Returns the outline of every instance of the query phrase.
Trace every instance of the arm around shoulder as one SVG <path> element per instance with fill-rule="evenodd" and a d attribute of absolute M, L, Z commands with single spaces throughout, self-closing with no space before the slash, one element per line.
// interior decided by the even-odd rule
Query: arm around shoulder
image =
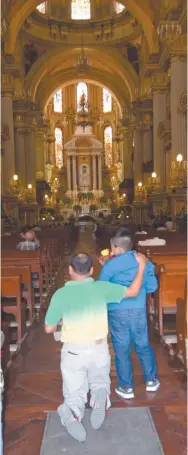
<path fill-rule="evenodd" d="M 126 289 L 125 298 L 134 297 L 136 297 L 139 293 L 142 285 L 144 273 L 147 261 L 147 258 L 143 255 L 139 253 L 135 253 L 135 256 L 137 261 L 139 265 L 138 270 L 136 276 L 134 280 L 128 288 Z"/>

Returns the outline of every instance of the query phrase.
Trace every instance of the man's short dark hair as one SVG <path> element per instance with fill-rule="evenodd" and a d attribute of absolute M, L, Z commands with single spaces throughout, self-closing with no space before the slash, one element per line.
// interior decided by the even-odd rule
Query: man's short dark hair
<path fill-rule="evenodd" d="M 131 251 L 133 246 L 133 242 L 131 237 L 127 230 L 122 228 L 118 230 L 115 236 L 111 238 L 111 244 L 115 247 L 120 247 L 125 252 Z"/>
<path fill-rule="evenodd" d="M 85 253 L 80 253 L 78 254 L 73 256 L 71 262 L 71 266 L 75 272 L 79 275 L 87 275 L 90 271 L 93 265 L 92 257 Z"/>

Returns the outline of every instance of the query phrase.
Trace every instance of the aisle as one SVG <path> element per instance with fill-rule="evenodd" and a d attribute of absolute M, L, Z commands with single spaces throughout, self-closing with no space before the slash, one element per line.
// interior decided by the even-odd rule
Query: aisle
<path fill-rule="evenodd" d="M 36 325 L 29 334 L 6 379 L 7 394 L 6 399 L 5 422 L 5 455 L 39 455 L 47 411 L 56 409 L 62 400 L 61 383 L 61 378 L 59 366 L 61 345 L 55 342 L 53 336 L 45 334 L 42 325 Z M 115 395 L 116 376 L 113 361 L 111 370 L 112 388 L 112 407 L 149 407 L 164 450 L 165 455 L 186 455 L 186 379 L 179 360 L 170 360 L 167 352 L 151 330 L 150 337 L 156 356 L 161 383 L 161 387 L 157 393 L 149 394 L 145 391 L 141 369 L 137 358 L 133 354 L 135 386 L 135 399 L 128 402 L 120 399 Z M 91 255 L 95 261 L 95 278 L 100 268 L 96 261 L 97 253 L 95 243 L 91 237 L 91 233 L 82 233 L 74 252 L 86 252 Z M 66 272 L 66 279 L 69 279 Z"/>

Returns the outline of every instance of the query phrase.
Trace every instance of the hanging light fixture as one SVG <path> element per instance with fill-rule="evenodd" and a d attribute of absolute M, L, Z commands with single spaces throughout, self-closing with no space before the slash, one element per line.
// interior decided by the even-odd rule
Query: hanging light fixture
<path fill-rule="evenodd" d="M 76 70 L 80 73 L 84 73 L 89 71 L 91 69 L 92 65 L 91 61 L 88 59 L 87 55 L 84 50 L 83 38 L 83 34 L 82 33 L 81 44 L 81 52 L 79 56 L 78 56 L 76 60 L 75 65 Z"/>

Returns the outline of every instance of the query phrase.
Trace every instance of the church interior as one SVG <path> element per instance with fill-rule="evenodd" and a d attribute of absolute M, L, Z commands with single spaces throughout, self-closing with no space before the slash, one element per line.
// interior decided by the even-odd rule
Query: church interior
<path fill-rule="evenodd" d="M 62 400 L 61 376 L 59 367 L 61 345 L 44 332 L 44 317 L 53 293 L 69 279 L 68 268 L 72 255 L 82 250 L 93 257 L 94 265 L 94 279 L 98 277 L 100 269 L 98 258 L 103 250 L 109 248 L 112 230 L 124 226 L 134 239 L 134 249 L 144 254 L 154 264 L 158 281 L 158 291 L 147 296 L 149 335 L 155 354 L 161 385 L 156 393 L 148 394 L 144 391 L 141 367 L 134 352 L 133 357 L 136 397 L 128 402 L 116 396 L 114 389 L 117 381 L 112 344 L 109 337 L 110 351 L 112 358 L 111 377 L 112 409 L 148 409 L 159 441 L 160 449 L 153 451 L 129 447 L 123 453 L 117 446 L 117 454 L 170 455 L 186 455 L 186 408 L 187 334 L 187 129 L 187 0 L 44 0 L 3 0 L 1 6 L 1 233 L 1 308 L 3 343 L 1 350 L 2 370 L 4 379 L 3 404 L 3 442 L 5 455 L 53 455 L 42 443 L 48 413 L 56 410 Z M 34 229 L 41 246 L 34 251 L 19 250 L 17 246 L 21 235 Z M 90 452 L 71 451 L 64 449 L 71 455 Z M 105 450 L 97 453 L 107 454 Z"/>

